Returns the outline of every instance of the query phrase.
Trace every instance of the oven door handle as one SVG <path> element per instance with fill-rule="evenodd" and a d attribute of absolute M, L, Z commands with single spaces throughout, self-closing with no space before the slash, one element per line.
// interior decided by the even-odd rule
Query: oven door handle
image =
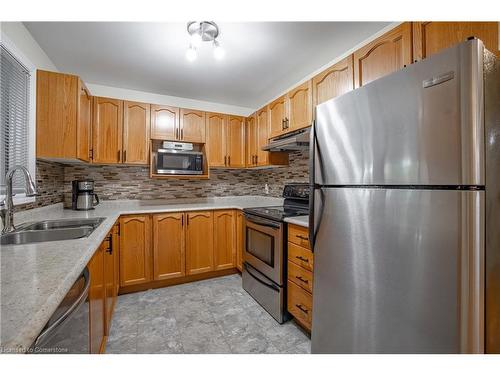
<path fill-rule="evenodd" d="M 256 280 L 268 287 L 274 290 L 279 292 L 281 290 L 275 285 L 267 281 L 261 276 L 259 276 L 255 274 L 251 271 L 251 266 L 250 266 L 246 263 L 244 263 L 245 270 L 247 271 L 250 276 L 251 276 Z"/>
<path fill-rule="evenodd" d="M 250 222 L 260 225 L 268 227 L 277 228 L 279 229 L 281 226 L 280 224 L 276 224 L 266 220 L 257 219 L 257 218 L 253 216 L 245 215 L 246 219 Z"/>

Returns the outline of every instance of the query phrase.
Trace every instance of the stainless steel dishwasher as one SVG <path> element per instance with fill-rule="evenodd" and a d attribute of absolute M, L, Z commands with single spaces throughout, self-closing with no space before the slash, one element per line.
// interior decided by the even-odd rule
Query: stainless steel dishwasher
<path fill-rule="evenodd" d="M 85 269 L 64 298 L 32 346 L 29 352 L 37 354 L 41 354 L 45 353 L 50 354 L 60 353 L 73 354 L 87 354 L 90 352 L 89 347 L 89 307 L 88 298 L 90 282 L 90 277 L 88 269 Z"/>

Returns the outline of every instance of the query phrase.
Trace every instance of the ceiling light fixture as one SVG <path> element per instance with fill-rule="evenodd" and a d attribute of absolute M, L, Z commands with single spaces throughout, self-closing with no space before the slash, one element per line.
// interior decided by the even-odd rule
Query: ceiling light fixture
<path fill-rule="evenodd" d="M 197 57 L 197 48 L 204 42 L 212 42 L 214 47 L 214 57 L 218 60 L 224 59 L 225 52 L 217 39 L 219 35 L 219 27 L 215 22 L 209 21 L 192 21 L 187 24 L 187 30 L 190 36 L 190 45 L 186 53 L 186 58 L 190 61 L 194 61 Z"/>

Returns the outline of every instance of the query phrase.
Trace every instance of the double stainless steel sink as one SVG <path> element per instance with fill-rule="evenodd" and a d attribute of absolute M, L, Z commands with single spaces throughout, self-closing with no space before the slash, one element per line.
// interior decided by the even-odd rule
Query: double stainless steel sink
<path fill-rule="evenodd" d="M 74 219 L 48 220 L 23 224 L 19 225 L 15 231 L 0 236 L 0 244 L 5 245 L 20 244 L 24 244 L 40 242 L 64 240 L 76 239 L 86 237 L 90 235 L 106 218 L 99 217 L 98 218 L 82 219 Z"/>

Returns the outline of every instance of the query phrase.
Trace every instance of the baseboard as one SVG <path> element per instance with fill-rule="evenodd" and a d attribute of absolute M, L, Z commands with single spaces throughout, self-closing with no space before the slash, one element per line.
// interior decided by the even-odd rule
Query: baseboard
<path fill-rule="evenodd" d="M 154 281 L 142 284 L 135 285 L 123 287 L 120 287 L 119 294 L 125 294 L 148 290 L 158 288 L 181 284 L 197 281 L 229 275 L 239 273 L 236 268 L 232 268 L 228 269 L 186 276 L 170 279 Z"/>

